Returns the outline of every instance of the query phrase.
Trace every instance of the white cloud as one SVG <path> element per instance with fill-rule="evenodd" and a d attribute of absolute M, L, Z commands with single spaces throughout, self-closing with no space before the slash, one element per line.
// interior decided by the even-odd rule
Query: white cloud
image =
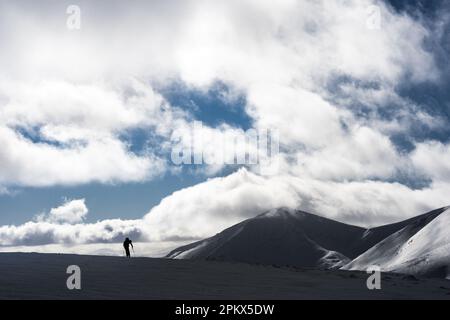
<path fill-rule="evenodd" d="M 16 226 L 0 226 L 0 241 L 7 251 L 10 246 L 34 246 L 51 244 L 70 245 L 78 245 L 100 243 L 121 242 L 127 235 L 137 240 L 144 238 L 140 220 L 123 220 L 117 219 L 105 220 L 94 223 L 85 223 L 84 221 L 89 211 L 85 203 L 85 199 L 78 199 L 76 200 L 66 201 L 60 206 L 52 209 L 47 213 L 41 214 L 36 217 L 36 221 L 32 221 Z"/>
<path fill-rule="evenodd" d="M 417 144 L 416 148 L 411 157 L 416 170 L 424 174 L 436 182 L 450 182 L 450 146 L 436 141 L 426 142 Z"/>
<path fill-rule="evenodd" d="M 404 74 L 405 70 L 411 71 L 414 79 L 427 79 L 435 75 L 432 57 L 423 50 L 417 50 L 427 33 L 426 29 L 408 17 L 395 14 L 380 2 L 383 20 L 380 31 L 369 30 L 366 26 L 367 14 L 366 10 L 374 1 L 317 2 L 309 1 L 289 1 L 278 1 L 276 5 L 269 1 L 232 1 L 222 4 L 200 1 L 189 17 L 184 20 L 185 26 L 180 36 L 181 42 L 178 55 L 182 78 L 186 81 L 198 84 L 208 84 L 217 77 L 235 82 L 247 87 L 257 83 L 269 83 L 285 85 L 292 85 L 293 80 L 304 86 L 313 85 L 312 81 L 329 77 L 334 73 L 346 74 L 360 79 L 395 81 Z"/>
<path fill-rule="evenodd" d="M 297 207 L 300 203 L 300 199 L 296 197 L 294 191 L 290 192 L 283 181 L 270 183 L 267 179 L 242 169 L 237 172 L 224 178 L 215 178 L 189 188 L 177 191 L 172 195 L 162 200 L 160 204 L 152 209 L 144 218 L 151 236 L 158 240 L 189 236 L 200 237 L 211 235 L 220 230 L 240 221 L 246 217 L 251 217 L 268 209 L 283 206 Z"/>
<path fill-rule="evenodd" d="M 85 203 L 85 199 L 79 199 L 77 200 L 68 200 L 62 205 L 56 208 L 52 208 L 47 215 L 43 214 L 38 216 L 38 222 L 45 222 L 61 224 L 74 224 L 83 222 L 83 221 L 88 213 L 88 209 Z"/>
<path fill-rule="evenodd" d="M 100 243 L 118 242 L 122 241 L 128 236 L 135 239 L 140 239 L 143 231 L 139 220 L 128 220 L 112 219 L 110 220 L 105 220 L 95 223 L 62 224 L 46 222 L 28 222 L 24 224 L 16 226 L 4 226 L 0 227 L 0 240 L 3 246 L 20 245 L 36 245 L 56 243 L 62 244 L 66 243 L 71 244 Z"/>
<path fill-rule="evenodd" d="M 0 241 L 3 246 L 31 246 L 51 244 L 60 244 L 75 245 L 97 243 L 121 242 L 127 236 L 137 240 L 145 239 L 145 231 L 140 220 L 129 220 L 113 219 L 100 221 L 93 223 L 85 223 L 84 221 L 89 211 L 85 203 L 85 199 L 79 199 L 75 200 L 67 201 L 60 206 L 52 209 L 46 214 L 41 214 L 36 217 L 36 221 L 32 221 L 16 226 L 0 226 Z"/>
<path fill-rule="evenodd" d="M 307 176 L 322 180 L 337 181 L 374 179 L 373 178 L 385 180 L 395 176 L 398 170 L 404 169 L 408 161 L 398 153 L 389 138 L 370 128 L 366 127 L 356 127 L 351 130 L 346 139 L 335 144 L 311 153 L 305 153 L 299 152 L 297 155 L 297 165 L 292 165 L 291 171 L 298 176 Z"/>
<path fill-rule="evenodd" d="M 168 108 L 166 102 L 150 88 L 135 80 L 130 80 L 119 92 L 106 85 L 80 85 L 64 82 L 44 82 L 22 85 L 0 82 L 0 93 L 9 98 L 0 108 L 0 140 L 3 146 L 0 152 L 1 165 L 0 172 L 0 184 L 9 185 L 42 186 L 60 184 L 64 185 L 89 183 L 95 181 L 104 183 L 141 181 L 149 179 L 164 172 L 166 168 L 165 161 L 155 154 L 153 150 L 148 150 L 141 154 L 136 154 L 130 151 L 126 141 L 122 140 L 121 135 L 125 135 L 130 130 L 140 128 L 154 131 L 158 134 L 165 134 L 177 118 L 183 119 L 183 113 Z M 37 142 L 22 135 L 22 130 L 35 137 Z"/>
<path fill-rule="evenodd" d="M 3 147 L 0 151 L 0 157 L 2 164 L 0 172 L 0 182 L 12 185 L 45 186 L 59 184 L 63 185 L 72 184 L 81 184 L 95 181 L 106 183 L 129 181 L 140 181 L 159 173 L 164 167 L 164 161 L 151 156 L 141 157 L 128 152 L 126 146 L 118 140 L 111 137 L 97 138 L 88 142 L 86 145 L 75 143 L 66 148 L 61 148 L 51 145 L 34 143 L 25 139 L 9 129 L 0 127 L 0 142 Z"/>

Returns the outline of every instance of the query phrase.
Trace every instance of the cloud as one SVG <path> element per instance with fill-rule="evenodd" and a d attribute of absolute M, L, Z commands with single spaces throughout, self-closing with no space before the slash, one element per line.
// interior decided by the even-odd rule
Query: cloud
<path fill-rule="evenodd" d="M 164 99 L 150 88 L 144 86 L 139 82 L 132 79 L 119 92 L 106 85 L 80 85 L 64 82 L 51 82 L 45 81 L 33 84 L 13 84 L 0 81 L 0 92 L 8 96 L 8 100 L 0 108 L 0 140 L 3 146 L 0 155 L 2 165 L 0 169 L 0 185 L 42 186 L 83 184 L 91 182 L 107 183 L 145 181 L 161 174 L 166 170 L 165 161 L 151 149 L 143 150 L 138 154 L 131 151 L 127 141 L 121 137 L 131 130 L 141 129 L 152 131 L 163 135 L 177 118 L 183 119 L 182 113 L 167 108 Z"/>
<path fill-rule="evenodd" d="M 178 191 L 162 200 L 160 204 L 152 209 L 144 218 L 150 234 L 154 239 L 159 240 L 190 236 L 202 238 L 213 234 L 247 217 L 252 217 L 268 209 L 283 206 L 297 207 L 301 200 L 295 197 L 295 193 L 289 191 L 283 181 L 271 183 L 266 179 L 250 172 L 245 169 L 241 169 L 235 173 L 223 178 L 214 178 L 195 186 Z"/>
<path fill-rule="evenodd" d="M 66 148 L 61 148 L 46 144 L 39 144 L 30 142 L 9 129 L 0 128 L 0 140 L 4 148 L 0 152 L 2 167 L 0 171 L 0 182 L 11 185 L 40 186 L 80 184 L 97 181 L 103 183 L 140 181 L 146 179 L 150 176 L 161 172 L 165 163 L 153 156 L 140 157 L 128 152 L 125 145 L 111 137 L 97 138 L 90 141 L 85 145 L 75 143 Z"/>
<path fill-rule="evenodd" d="M 433 181 L 444 183 L 450 181 L 450 146 L 436 141 L 430 141 L 418 144 L 411 157 L 414 165 L 417 171 L 421 172 L 432 179 Z"/>
<path fill-rule="evenodd" d="M 4 226 L 0 227 L 0 239 L 3 246 L 20 245 L 39 245 L 56 243 L 57 244 L 76 244 L 121 242 L 127 236 L 139 240 L 141 239 L 142 231 L 139 220 L 136 221 L 130 220 L 110 219 L 112 220 L 105 220 L 95 223 L 62 224 L 46 222 L 28 222 L 24 224 L 16 226 Z"/>
<path fill-rule="evenodd" d="M 74 224 L 83 222 L 84 219 L 88 213 L 88 209 L 85 203 L 85 199 L 80 199 L 76 200 L 68 200 L 62 205 L 56 208 L 52 208 L 48 214 L 39 215 L 37 220 L 40 222 L 46 222 L 60 224 Z"/>
<path fill-rule="evenodd" d="M 3 187 L 0 186 L 0 195 L 5 195 L 10 194 L 9 190 L 7 188 Z"/>
<path fill-rule="evenodd" d="M 140 220 L 127 220 L 115 219 L 99 221 L 95 223 L 85 223 L 84 221 L 89 211 L 85 203 L 85 199 L 78 199 L 76 200 L 66 200 L 61 206 L 51 209 L 50 212 L 38 215 L 34 221 L 30 221 L 18 226 L 0 226 L 0 241 L 4 247 L 17 246 L 37 246 L 50 244 L 71 245 L 80 245 L 85 244 L 121 242 L 127 235 L 138 241 L 144 239 L 144 233 Z"/>
<path fill-rule="evenodd" d="M 341 181 L 373 179 L 381 179 L 386 180 L 395 176 L 398 170 L 405 169 L 408 162 L 406 158 L 399 154 L 390 139 L 379 132 L 368 127 L 356 127 L 350 131 L 346 139 L 328 147 L 311 152 L 297 152 L 297 165 L 291 165 L 291 170 L 298 176 L 309 176 L 324 181 Z"/>
<path fill-rule="evenodd" d="M 99 221 L 95 223 L 85 223 L 84 220 L 88 213 L 88 209 L 85 203 L 85 199 L 80 199 L 76 200 L 66 201 L 60 206 L 52 209 L 46 214 L 41 214 L 36 217 L 36 221 L 30 221 L 18 226 L 0 226 L 0 241 L 3 246 L 31 246 L 51 244 L 62 244 L 73 245 L 99 243 L 121 242 L 127 236 L 137 240 L 145 239 L 145 232 L 140 220 L 128 220 L 114 219 Z"/>

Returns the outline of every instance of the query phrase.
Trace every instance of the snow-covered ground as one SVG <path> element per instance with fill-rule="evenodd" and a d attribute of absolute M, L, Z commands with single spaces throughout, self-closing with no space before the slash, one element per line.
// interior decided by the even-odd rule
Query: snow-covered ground
<path fill-rule="evenodd" d="M 450 281 L 437 279 L 415 279 L 399 275 L 383 274 L 381 284 L 383 289 L 375 291 L 368 290 L 366 286 L 367 273 L 351 271 L 300 269 L 210 261 L 139 258 L 130 259 L 115 257 L 20 253 L 0 253 L 0 299 L 224 299 L 229 300 L 250 299 L 255 300 L 278 299 L 450 299 Z M 66 270 L 69 265 L 78 265 L 81 269 L 81 290 L 68 290 L 66 286 L 67 277 Z"/>
<path fill-rule="evenodd" d="M 73 245 L 69 244 L 53 244 L 34 246 L 0 246 L 0 252 L 9 253 L 15 252 L 30 253 L 47 253 L 70 254 L 92 255 L 111 256 L 124 256 L 124 249 L 122 243 L 93 243 L 91 244 L 77 244 Z M 131 253 L 138 257 L 164 257 L 170 251 L 182 245 L 186 245 L 190 241 L 166 241 L 162 242 L 134 242 L 135 251 Z"/>

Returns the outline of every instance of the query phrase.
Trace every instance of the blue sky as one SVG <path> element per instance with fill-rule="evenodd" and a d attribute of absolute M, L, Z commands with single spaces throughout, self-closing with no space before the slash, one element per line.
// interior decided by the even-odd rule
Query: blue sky
<path fill-rule="evenodd" d="M 349 223 L 372 225 L 396 221 L 446 204 L 450 186 L 450 91 L 449 52 L 450 6 L 444 1 L 341 1 L 325 4 L 306 1 L 256 2 L 250 1 L 228 3 L 143 1 L 131 7 L 119 2 L 79 2 L 81 28 L 72 30 L 69 23 L 76 13 L 66 11 L 70 2 L 53 3 L 44 1 L 37 12 L 33 1 L 4 4 L 0 8 L 0 40 L 3 45 L 0 62 L 4 74 L 0 78 L 0 142 L 4 147 L 0 152 L 0 226 L 17 225 L 18 229 L 0 228 L 0 238 L 9 245 L 22 243 L 24 236 L 43 233 L 56 243 L 70 242 L 72 234 L 49 218 L 60 212 L 76 213 L 83 230 L 113 224 L 112 231 L 98 241 L 109 241 L 130 231 L 140 236 L 152 230 L 146 240 L 206 236 L 228 225 L 277 206 L 290 206 L 314 212 Z M 278 171 L 274 174 L 263 173 L 260 164 L 175 166 L 171 161 L 171 152 L 178 147 L 189 145 L 189 131 L 198 120 L 203 124 L 206 152 L 217 153 L 223 137 L 244 138 L 246 130 L 276 130 L 280 138 L 280 154 L 272 160 Z M 198 230 L 194 223 L 208 226 Z"/>

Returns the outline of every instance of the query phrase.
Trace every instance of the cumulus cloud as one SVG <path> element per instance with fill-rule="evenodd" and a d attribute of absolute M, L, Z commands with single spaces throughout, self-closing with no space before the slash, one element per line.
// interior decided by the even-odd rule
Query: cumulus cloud
<path fill-rule="evenodd" d="M 398 153 L 389 138 L 377 131 L 367 127 L 357 127 L 352 130 L 346 140 L 316 151 L 309 153 L 297 152 L 297 165 L 291 167 L 291 170 L 295 172 L 297 176 L 307 176 L 316 178 L 325 181 L 337 181 L 362 180 L 374 178 L 383 179 L 388 179 L 395 176 L 397 170 L 404 168 L 407 160 Z"/>
<path fill-rule="evenodd" d="M 36 217 L 36 221 L 32 221 L 16 226 L 0 226 L 0 241 L 3 246 L 17 246 L 26 245 L 31 246 L 49 244 L 83 244 L 98 243 L 121 242 L 127 235 L 137 240 L 145 239 L 144 235 L 144 231 L 140 220 L 128 220 L 114 219 L 99 221 L 95 223 L 85 223 L 84 220 L 88 213 L 88 209 L 85 203 L 85 199 L 67 201 L 60 206 L 52 209 L 47 213 L 41 214 Z"/>
<path fill-rule="evenodd" d="M 426 176 L 431 178 L 435 182 L 448 182 L 450 179 L 450 146 L 436 141 L 431 141 L 418 144 L 412 155 L 412 160 L 416 169 L 420 172 L 423 172 Z"/>
<path fill-rule="evenodd" d="M 144 150 L 140 155 L 130 151 L 127 142 L 120 137 L 130 130 L 141 128 L 163 134 L 175 118 L 183 118 L 174 110 L 169 110 L 161 96 L 138 81 L 130 80 L 127 86 L 128 92 L 116 91 L 107 86 L 97 85 L 77 85 L 69 82 L 40 82 L 32 84 L 13 84 L 0 81 L 0 92 L 9 98 L 0 108 L 0 139 L 3 146 L 0 155 L 2 166 L 0 170 L 0 184 L 9 185 L 39 186 L 80 184 L 97 181 L 102 183 L 144 181 L 165 172 L 166 162 L 152 150 Z"/>
<path fill-rule="evenodd" d="M 62 205 L 56 208 L 52 208 L 48 214 L 43 214 L 38 216 L 37 219 L 40 222 L 44 222 L 64 224 L 74 224 L 83 222 L 83 221 L 88 213 L 88 209 L 85 203 L 85 199 L 79 199 L 77 200 L 68 200 Z"/>
<path fill-rule="evenodd" d="M 247 217 L 251 217 L 265 210 L 282 206 L 297 207 L 301 200 L 281 181 L 270 183 L 267 179 L 249 172 L 244 168 L 237 172 L 224 178 L 215 178 L 187 189 L 181 190 L 162 200 L 160 204 L 152 209 L 144 218 L 152 236 L 159 240 L 169 239 L 175 237 L 183 237 L 189 235 L 201 238 L 205 236 L 210 235 Z"/>
<path fill-rule="evenodd" d="M 24 224 L 16 226 L 4 226 L 0 227 L 0 240 L 3 246 L 20 245 L 38 245 L 55 243 L 64 244 L 106 243 L 113 242 L 121 242 L 127 235 L 140 241 L 142 233 L 142 227 L 139 225 L 140 221 L 112 219 L 110 220 L 105 220 L 95 223 L 62 224 L 47 222 L 28 222 Z"/>

